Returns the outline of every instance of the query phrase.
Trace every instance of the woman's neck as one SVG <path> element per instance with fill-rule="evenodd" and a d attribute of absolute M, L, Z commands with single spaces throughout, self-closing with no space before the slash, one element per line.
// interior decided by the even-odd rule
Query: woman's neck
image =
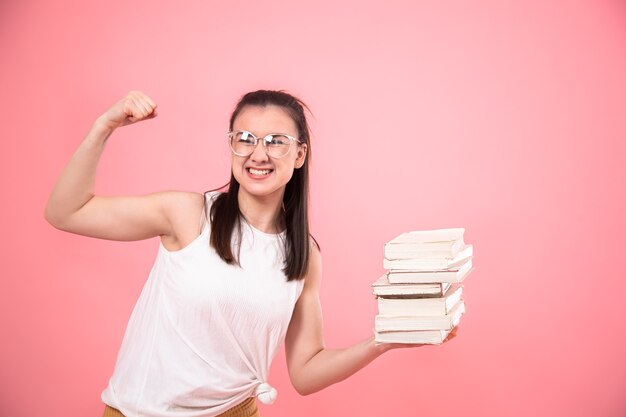
<path fill-rule="evenodd" d="M 278 193 L 263 197 L 254 196 L 247 193 L 240 188 L 238 195 L 239 208 L 247 222 L 255 228 L 265 233 L 275 234 L 280 232 L 283 227 L 280 214 L 282 211 L 282 201 L 283 193 Z"/>

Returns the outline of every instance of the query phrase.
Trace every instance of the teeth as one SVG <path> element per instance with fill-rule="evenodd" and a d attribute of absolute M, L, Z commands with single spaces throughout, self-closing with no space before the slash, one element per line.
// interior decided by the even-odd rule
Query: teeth
<path fill-rule="evenodd" d="M 248 171 L 254 175 L 265 175 L 269 174 L 271 170 L 259 170 L 251 168 Z"/>

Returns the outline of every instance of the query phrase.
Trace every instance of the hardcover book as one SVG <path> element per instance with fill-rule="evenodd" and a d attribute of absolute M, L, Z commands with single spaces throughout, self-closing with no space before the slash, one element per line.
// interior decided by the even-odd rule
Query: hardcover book
<path fill-rule="evenodd" d="M 395 259 L 397 260 L 384 259 L 383 267 L 386 269 L 395 270 L 431 271 L 438 270 L 449 270 L 464 263 L 465 261 L 473 256 L 473 245 L 464 245 L 461 249 L 453 258 L 441 257 L 416 258 L 406 259 Z"/>
<path fill-rule="evenodd" d="M 451 228 L 449 229 L 443 229 L 420 231 L 415 231 L 404 233 L 384 244 L 384 257 L 391 260 L 400 259 L 408 259 L 416 257 L 439 257 L 454 258 L 464 245 L 463 236 L 464 232 L 464 228 Z"/>
<path fill-rule="evenodd" d="M 409 316 L 377 315 L 375 319 L 375 331 L 379 332 L 392 331 L 406 331 L 429 330 L 450 330 L 458 324 L 465 311 L 464 300 L 459 300 L 458 302 L 447 315 L 433 316 Z"/>
<path fill-rule="evenodd" d="M 462 296 L 462 291 L 463 287 L 459 284 L 453 284 L 446 292 L 444 296 L 439 298 L 407 298 L 399 299 L 378 297 L 378 313 L 381 315 L 407 316 L 440 316 L 449 314 L 453 307 L 458 303 Z"/>
<path fill-rule="evenodd" d="M 393 284 L 389 282 L 388 274 L 385 274 L 372 284 L 374 295 L 381 297 L 392 298 L 406 298 L 429 297 L 442 297 L 451 284 L 449 283 L 403 283 Z"/>
<path fill-rule="evenodd" d="M 469 275 L 472 270 L 472 258 L 469 258 L 463 263 L 449 270 L 429 271 L 395 270 L 388 271 L 387 278 L 390 284 L 408 284 L 431 283 L 456 283 L 463 282 L 465 278 Z"/>
<path fill-rule="evenodd" d="M 396 343 L 419 344 L 442 344 L 450 332 L 449 330 L 428 330 L 426 331 L 410 331 L 374 332 L 375 336 L 375 342 L 382 343 Z"/>

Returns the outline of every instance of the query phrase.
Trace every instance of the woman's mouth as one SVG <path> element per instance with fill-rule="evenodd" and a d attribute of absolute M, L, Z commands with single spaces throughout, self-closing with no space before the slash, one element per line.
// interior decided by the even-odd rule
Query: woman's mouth
<path fill-rule="evenodd" d="M 273 169 L 262 169 L 250 168 L 246 168 L 246 169 L 251 175 L 260 177 L 268 175 L 272 172 L 273 172 Z"/>

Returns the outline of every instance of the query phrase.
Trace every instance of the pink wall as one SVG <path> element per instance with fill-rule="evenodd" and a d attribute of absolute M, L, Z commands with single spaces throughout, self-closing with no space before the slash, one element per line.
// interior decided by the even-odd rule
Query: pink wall
<path fill-rule="evenodd" d="M 0 3 L 0 100 L 2 217 L 2 289 L 0 293 L 0 416 L 100 416 L 103 408 L 99 398 L 111 372 L 126 323 L 155 255 L 157 240 L 131 243 L 107 242 L 61 233 L 45 223 L 41 213 L 55 179 L 96 116 L 130 89 L 143 89 L 160 104 L 159 118 L 115 132 L 100 166 L 97 191 L 110 194 L 141 193 L 169 188 L 202 191 L 222 184 L 228 179 L 227 118 L 237 98 L 249 89 L 282 87 L 302 97 L 314 111 L 313 174 L 311 206 L 314 233 L 323 248 L 325 274 L 322 295 L 327 346 L 341 347 L 370 335 L 376 308 L 369 284 L 382 272 L 382 242 L 410 229 L 465 226 L 467 240 L 475 245 L 477 269 L 466 283 L 467 310 L 457 338 L 448 345 L 390 352 L 353 377 L 318 394 L 302 398 L 290 387 L 282 354 L 274 363 L 270 380 L 280 391 L 276 405 L 261 408 L 263 416 L 480 416 L 626 416 L 626 319 L 622 299 L 626 289 L 625 241 L 626 181 L 626 6 L 619 1 L 454 2 L 387 1 L 385 7 L 361 1 L 175 2 L 170 7 L 151 2 L 14 1 Z"/>

